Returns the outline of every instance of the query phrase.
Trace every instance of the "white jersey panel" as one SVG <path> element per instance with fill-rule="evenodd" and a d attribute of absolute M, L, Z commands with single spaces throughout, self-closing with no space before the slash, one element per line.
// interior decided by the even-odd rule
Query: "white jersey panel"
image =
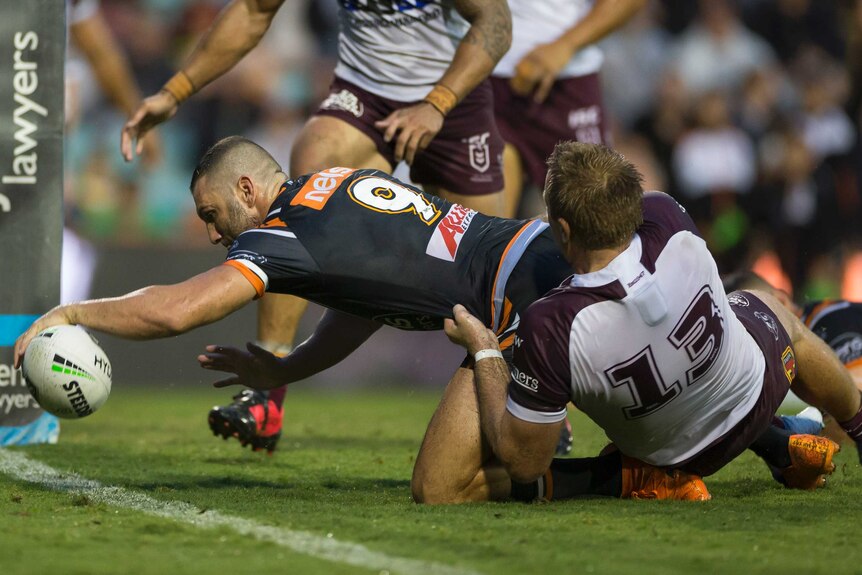
<path fill-rule="evenodd" d="M 689 232 L 678 232 L 669 240 L 656 261 L 655 273 L 651 275 L 640 263 L 642 247 L 639 237 L 606 268 L 599 272 L 573 277 L 573 285 L 598 286 L 618 278 L 628 294 L 622 300 L 608 300 L 588 306 L 576 315 L 570 330 L 569 349 L 573 402 L 601 426 L 624 453 L 656 465 L 666 466 L 688 460 L 731 429 L 753 408 L 761 391 L 766 362 L 759 348 L 729 307 L 716 266 L 702 239 Z"/>
<path fill-rule="evenodd" d="M 335 70 L 335 75 L 381 97 L 404 102 L 421 100 L 440 79 L 451 63 L 457 47 L 470 25 L 455 11 L 451 0 L 412 0 L 399 2 L 392 0 L 339 0 L 340 8 L 339 61 Z"/>
<path fill-rule="evenodd" d="M 514 76 L 516 66 L 522 58 L 537 46 L 555 40 L 585 17 L 593 7 L 593 0 L 509 0 L 513 23 L 512 44 L 510 49 L 501 59 L 493 72 L 493 76 L 504 77 Z M 564 78 L 588 75 L 599 71 L 603 61 L 603 54 L 596 45 L 590 45 L 578 51 L 557 77 Z"/>

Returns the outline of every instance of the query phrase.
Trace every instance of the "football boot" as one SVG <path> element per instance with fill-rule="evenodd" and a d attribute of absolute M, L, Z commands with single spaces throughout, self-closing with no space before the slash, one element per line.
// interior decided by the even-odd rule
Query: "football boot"
<path fill-rule="evenodd" d="M 216 406 L 209 412 L 208 421 L 213 434 L 227 439 L 234 436 L 243 447 L 250 445 L 253 451 L 265 450 L 271 454 L 275 449 L 281 435 L 283 416 L 283 409 L 267 398 L 264 392 L 247 389 L 234 396 L 232 403 L 226 406 Z"/>

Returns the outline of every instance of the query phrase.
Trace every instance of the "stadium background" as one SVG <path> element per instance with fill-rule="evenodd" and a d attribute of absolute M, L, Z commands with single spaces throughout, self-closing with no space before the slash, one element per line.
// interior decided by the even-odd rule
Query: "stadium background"
<path fill-rule="evenodd" d="M 842 296 L 862 300 L 862 205 L 859 133 L 862 92 L 862 2 L 851 0 L 654 0 L 630 24 L 602 43 L 606 58 L 602 73 L 615 146 L 642 168 L 650 188 L 665 190 L 677 197 L 695 216 L 725 272 L 752 265 L 800 299 Z M 188 178 L 200 153 L 222 136 L 241 133 L 263 144 L 286 166 L 292 141 L 305 120 L 325 94 L 334 64 L 337 29 L 335 0 L 286 2 L 262 44 L 235 69 L 184 104 L 175 119 L 160 128 L 165 155 L 157 166 L 124 165 L 117 148 L 123 117 L 102 99 L 84 62 L 72 55 L 67 63 L 66 220 L 98 255 L 92 296 L 116 295 L 152 283 L 174 282 L 220 262 L 223 251 L 209 246 L 188 194 Z M 129 58 L 144 94 L 155 92 L 178 67 L 225 2 L 217 0 L 102 0 L 102 12 Z M 405 334 L 383 329 L 367 347 L 343 364 L 317 378 L 321 385 L 443 382 L 462 354 L 440 334 Z M 212 378 L 197 368 L 194 358 L 205 343 L 239 343 L 254 336 L 254 309 L 247 309 L 236 316 L 192 334 L 160 342 L 124 344 L 107 337 L 102 340 L 120 378 L 131 383 L 158 381 L 201 383 Z M 523 215 L 536 214 L 538 194 L 529 194 Z M 309 331 L 320 311 L 312 309 L 306 316 L 300 335 Z"/>

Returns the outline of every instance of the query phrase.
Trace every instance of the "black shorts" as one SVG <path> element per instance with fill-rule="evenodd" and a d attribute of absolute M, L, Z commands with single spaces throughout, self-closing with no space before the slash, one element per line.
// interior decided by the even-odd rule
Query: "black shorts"
<path fill-rule="evenodd" d="M 765 359 L 765 370 L 760 397 L 750 412 L 734 427 L 694 457 L 674 467 L 702 476 L 711 475 L 742 453 L 771 425 L 776 411 L 787 393 L 796 374 L 796 360 L 789 336 L 775 315 L 767 305 L 749 292 L 737 291 L 728 296 L 733 311 L 762 351 Z"/>

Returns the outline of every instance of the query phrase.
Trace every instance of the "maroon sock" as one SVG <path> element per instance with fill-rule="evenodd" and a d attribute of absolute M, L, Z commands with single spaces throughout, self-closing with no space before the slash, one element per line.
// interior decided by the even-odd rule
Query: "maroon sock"
<path fill-rule="evenodd" d="M 268 391 L 268 399 L 274 402 L 280 408 L 282 407 L 286 393 L 287 389 L 286 385 Z"/>

